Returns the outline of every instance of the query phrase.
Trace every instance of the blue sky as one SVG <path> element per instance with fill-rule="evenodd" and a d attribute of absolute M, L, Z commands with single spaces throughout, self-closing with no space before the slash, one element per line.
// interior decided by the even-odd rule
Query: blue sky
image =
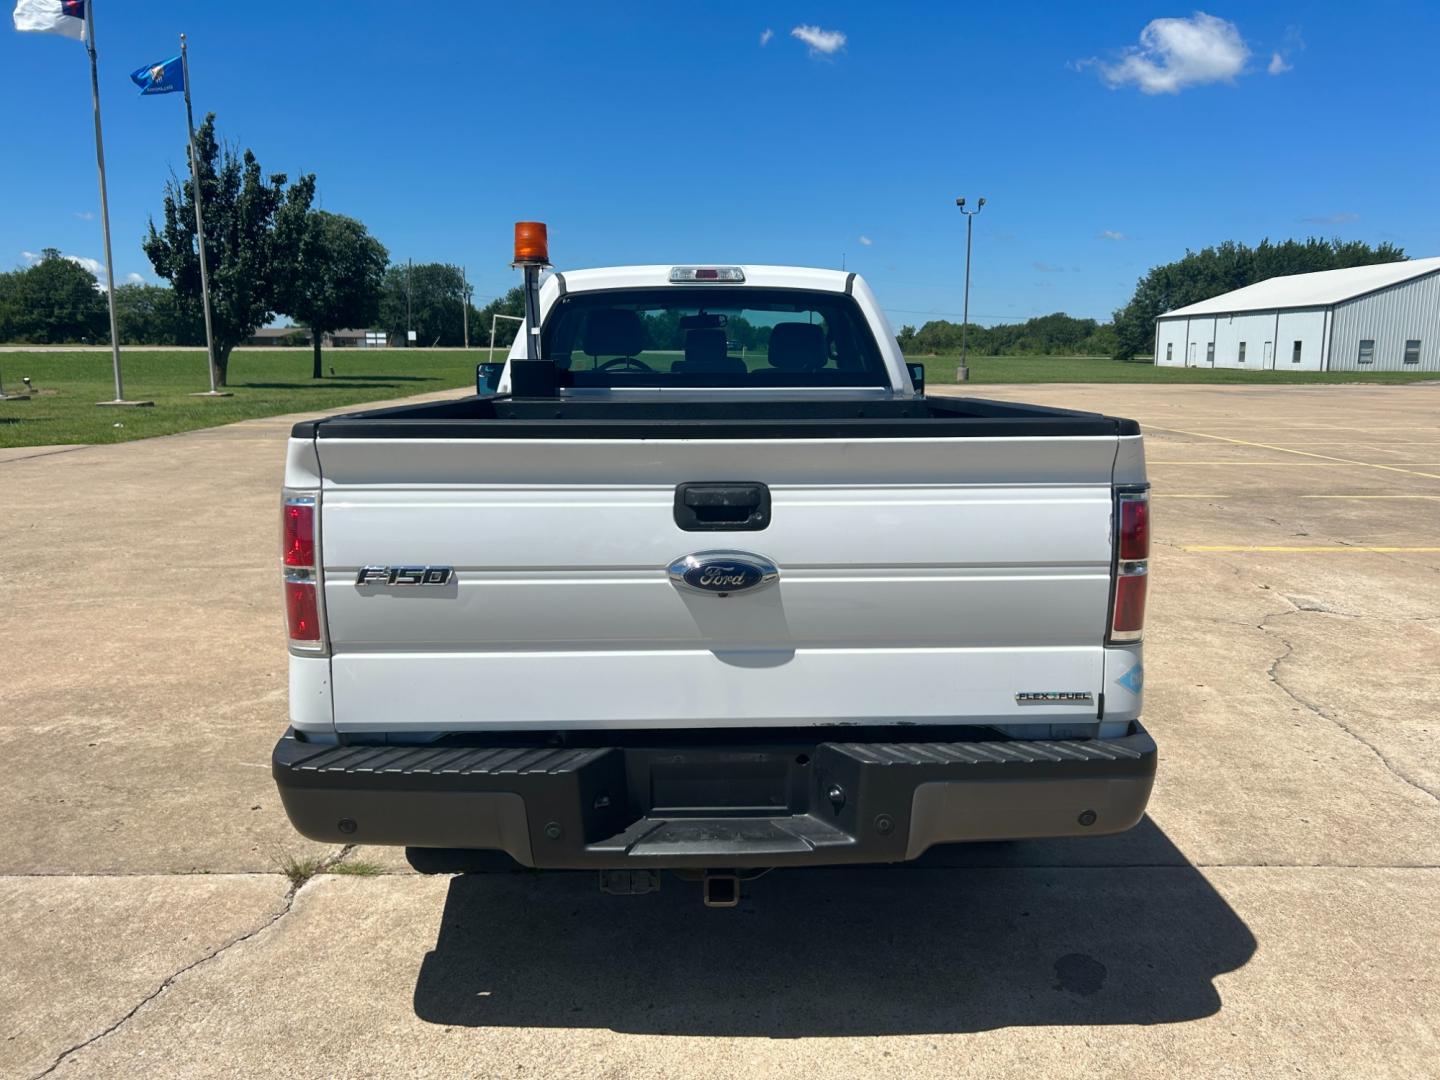
<path fill-rule="evenodd" d="M 1415 3 L 1165 6 L 1158 4 L 470 4 L 330 3 L 95 0 L 117 276 L 156 279 L 138 244 L 170 169 L 185 169 L 181 97 L 136 97 L 127 71 L 174 54 L 178 31 L 189 33 L 196 112 L 217 111 L 222 134 L 254 149 L 267 171 L 316 172 L 324 208 L 362 218 L 396 258 L 464 263 L 481 300 L 516 282 L 507 265 L 512 221 L 536 218 L 550 223 L 552 256 L 560 267 L 632 262 L 772 262 L 849 267 L 869 278 L 897 326 L 960 312 L 965 233 L 954 196 L 989 199 L 976 224 L 971 317 L 993 323 L 1059 310 L 1105 319 L 1149 266 L 1219 240 L 1320 235 L 1399 243 L 1411 256 L 1440 255 L 1434 44 L 1440 37 L 1440 5 Z M 11 99 L 0 115 L 0 267 L 18 266 L 46 245 L 89 260 L 102 255 L 85 50 L 76 41 L 5 30 L 0 43 Z"/>

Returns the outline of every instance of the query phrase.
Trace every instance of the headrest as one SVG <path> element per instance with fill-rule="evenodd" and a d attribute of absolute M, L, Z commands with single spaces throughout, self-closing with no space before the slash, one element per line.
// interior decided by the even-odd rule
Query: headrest
<path fill-rule="evenodd" d="M 789 371 L 813 371 L 823 367 L 828 359 L 824 331 L 822 325 L 794 322 L 776 324 L 772 329 L 769 341 L 769 363 L 773 367 Z"/>
<path fill-rule="evenodd" d="M 590 356 L 600 356 L 633 357 L 645 348 L 648 336 L 642 319 L 638 313 L 629 309 L 600 309 L 590 310 L 586 317 L 582 345 L 583 352 Z"/>
<path fill-rule="evenodd" d="M 685 336 L 684 355 L 685 363 L 694 365 L 698 368 L 705 366 L 717 366 L 723 363 L 727 357 L 727 340 L 726 331 L 722 328 L 701 328 L 687 331 Z"/>

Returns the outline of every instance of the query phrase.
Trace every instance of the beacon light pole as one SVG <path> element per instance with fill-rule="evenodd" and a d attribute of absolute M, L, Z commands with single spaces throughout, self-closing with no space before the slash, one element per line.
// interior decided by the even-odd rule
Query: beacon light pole
<path fill-rule="evenodd" d="M 512 394 L 516 397 L 553 397 L 556 393 L 556 377 L 553 365 L 541 356 L 540 343 L 539 306 L 540 276 L 542 269 L 550 265 L 548 254 L 548 231 L 545 224 L 537 222 L 516 222 L 515 226 L 513 267 L 522 268 L 524 277 L 525 331 L 524 360 L 511 363 Z"/>

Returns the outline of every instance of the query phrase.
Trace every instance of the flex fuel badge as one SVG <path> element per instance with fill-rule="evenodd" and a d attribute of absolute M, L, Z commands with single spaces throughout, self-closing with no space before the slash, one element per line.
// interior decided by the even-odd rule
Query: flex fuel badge
<path fill-rule="evenodd" d="M 1142 689 L 1144 678 L 1143 664 L 1137 663 L 1130 668 L 1127 672 L 1116 680 L 1119 685 L 1134 694 L 1138 694 Z"/>

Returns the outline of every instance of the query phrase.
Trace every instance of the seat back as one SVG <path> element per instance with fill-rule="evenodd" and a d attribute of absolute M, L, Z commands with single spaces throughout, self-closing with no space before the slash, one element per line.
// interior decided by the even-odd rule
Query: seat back
<path fill-rule="evenodd" d="M 701 328 L 688 330 L 685 339 L 685 358 L 672 364 L 672 370 L 678 372 L 708 374 L 744 374 L 747 368 L 742 360 L 728 356 L 726 331 L 722 328 Z"/>
<path fill-rule="evenodd" d="M 794 322 L 776 324 L 772 329 L 769 341 L 769 362 L 772 367 L 787 371 L 814 371 L 824 367 L 828 359 L 824 329 L 821 325 Z"/>
<path fill-rule="evenodd" d="M 602 309 L 591 310 L 586 317 L 583 334 L 582 349 L 589 356 L 633 357 L 645 348 L 648 336 L 642 319 L 636 311 L 625 309 Z"/>

